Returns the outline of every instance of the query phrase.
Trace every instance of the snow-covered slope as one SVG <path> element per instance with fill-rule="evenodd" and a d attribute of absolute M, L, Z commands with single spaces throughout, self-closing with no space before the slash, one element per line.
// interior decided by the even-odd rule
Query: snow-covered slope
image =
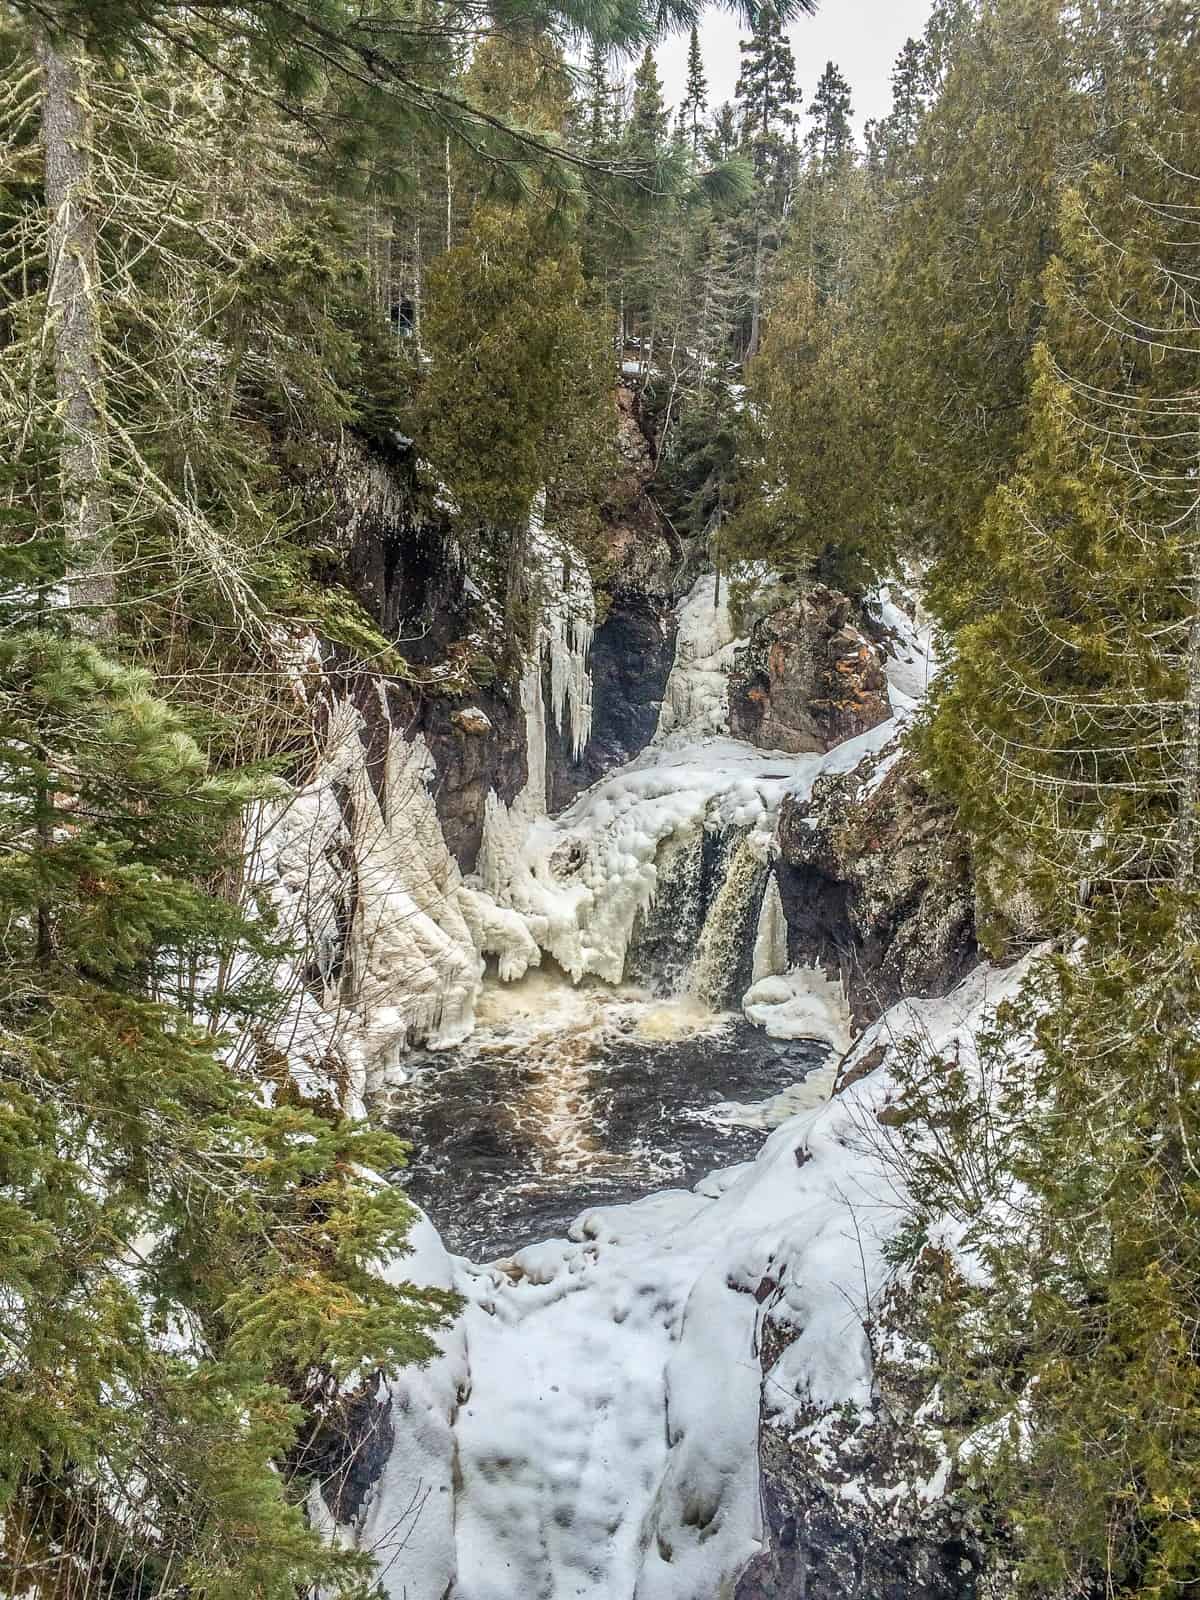
<path fill-rule="evenodd" d="M 869 1416 L 876 1402 L 868 1320 L 892 1274 L 883 1247 L 905 1218 L 905 1195 L 878 1116 L 896 1092 L 886 1054 L 914 1034 L 971 1072 L 976 1035 L 995 1004 L 1018 993 L 1025 967 L 1000 972 L 983 966 L 946 999 L 904 1002 L 866 1032 L 847 1065 L 851 1070 L 876 1050 L 884 1062 L 832 1101 L 784 1122 L 753 1162 L 711 1175 L 692 1192 L 670 1191 L 579 1217 L 566 1240 L 549 1241 L 489 1267 L 427 1254 L 419 1267 L 456 1286 L 468 1303 L 446 1355 L 427 1372 L 403 1376 L 393 1391 L 394 1456 L 352 1537 L 380 1553 L 383 1591 L 394 1600 L 718 1600 L 761 1545 L 757 1439 L 761 1411 L 819 1461 L 831 1418 Z M 410 1559 L 380 1543 L 422 1497 L 430 1523 L 415 1530 Z M 767 1320 L 788 1334 L 777 1360 L 762 1362 Z M 935 1483 L 910 1486 L 917 1498 L 944 1489 L 948 1467 Z"/>

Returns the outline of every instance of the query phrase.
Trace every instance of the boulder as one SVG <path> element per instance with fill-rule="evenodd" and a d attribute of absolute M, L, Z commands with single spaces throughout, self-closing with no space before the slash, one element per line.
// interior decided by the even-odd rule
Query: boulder
<path fill-rule="evenodd" d="M 887 720 L 891 712 L 881 650 L 852 622 L 852 604 L 848 597 L 821 585 L 789 605 L 769 613 L 754 624 L 749 644 L 739 655 L 730 679 L 730 723 L 733 734 L 759 747 L 795 753 L 822 752 Z"/>

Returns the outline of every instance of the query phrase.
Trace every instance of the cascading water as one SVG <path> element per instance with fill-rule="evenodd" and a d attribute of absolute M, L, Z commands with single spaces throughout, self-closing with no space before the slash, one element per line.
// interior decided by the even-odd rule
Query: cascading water
<path fill-rule="evenodd" d="M 724 844 L 724 868 L 718 890 L 704 923 L 689 977 L 689 988 L 715 1009 L 723 1010 L 738 1002 L 752 978 L 754 932 L 768 868 L 763 852 L 753 832 L 734 833 Z"/>

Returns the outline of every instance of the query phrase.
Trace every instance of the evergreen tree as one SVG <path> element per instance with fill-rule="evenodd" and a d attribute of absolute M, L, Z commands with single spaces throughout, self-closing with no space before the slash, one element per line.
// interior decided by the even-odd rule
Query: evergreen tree
<path fill-rule="evenodd" d="M 521 647 L 527 640 L 528 523 L 534 500 L 545 489 L 558 528 L 586 546 L 610 458 L 614 420 L 608 323 L 587 305 L 578 249 L 563 241 L 552 216 L 532 205 L 519 209 L 478 206 L 463 244 L 446 253 L 429 272 L 425 341 L 432 362 L 411 423 L 422 453 L 460 505 L 459 537 L 492 579 L 494 590 L 506 596 L 506 620 L 511 641 Z"/>
<path fill-rule="evenodd" d="M 697 156 L 700 149 L 705 111 L 707 107 L 708 84 L 704 71 L 698 28 L 694 23 L 689 36 L 685 92 L 679 110 L 680 122 L 685 131 L 693 157 Z"/>
<path fill-rule="evenodd" d="M 669 114 L 663 98 L 662 87 L 652 49 L 648 45 L 634 73 L 630 116 L 624 132 L 624 148 L 629 155 L 644 162 L 655 164 L 661 155 L 668 135 Z"/>
<path fill-rule="evenodd" d="M 751 288 L 748 326 L 745 335 L 745 354 L 753 356 L 760 345 L 764 289 L 769 257 L 778 244 L 789 205 L 797 162 L 791 131 L 795 125 L 798 96 L 793 56 L 778 12 L 770 2 L 759 8 L 750 40 L 740 43 L 742 62 L 737 87 L 743 142 L 752 160 L 757 188 L 745 244 L 750 261 Z"/>
<path fill-rule="evenodd" d="M 874 572 L 885 571 L 890 555 L 881 526 L 872 523 L 869 485 L 878 467 L 873 451 L 880 432 L 872 416 L 873 378 L 842 303 L 826 299 L 806 277 L 789 280 L 774 299 L 760 352 L 746 367 L 747 405 L 743 413 L 737 505 L 726 542 L 733 553 L 751 560 L 765 560 L 797 586 L 816 579 L 858 591 Z"/>
<path fill-rule="evenodd" d="M 154 695 L 146 673 L 117 665 L 35 599 L 62 559 L 62 543 L 41 537 L 37 507 L 10 522 L 3 552 L 4 629 L 0 632 L 0 758 L 5 776 L 0 822 L 0 1298 L 5 1306 L 4 1383 L 0 1387 L 0 1501 L 5 1591 L 22 1593 L 59 1573 L 64 1589 L 148 1591 L 177 1580 L 199 1594 L 291 1597 L 299 1584 L 358 1592 L 367 1563 L 329 1548 L 303 1520 L 306 1473 L 292 1452 L 306 1414 L 330 1401 L 342 1380 L 427 1357 L 453 1299 L 384 1282 L 371 1263 L 403 1249 L 411 1211 L 399 1191 L 367 1175 L 404 1159 L 396 1139 L 295 1104 L 267 1104 L 257 1082 L 230 1069 L 212 1021 L 271 1017 L 276 996 L 227 983 L 239 953 L 267 950 L 271 932 L 204 888 L 221 877 L 240 812 L 262 781 L 211 773 L 184 719 Z"/>
<path fill-rule="evenodd" d="M 990 938 L 1001 942 L 1013 895 L 1031 897 L 1070 953 L 1037 968 L 1021 1010 L 1000 1032 L 1032 1028 L 1036 1046 L 1008 1065 L 1000 1105 L 1009 1157 L 996 1182 L 1016 1203 L 963 1215 L 968 1243 L 988 1265 L 989 1289 L 948 1297 L 937 1327 L 938 1359 L 961 1416 L 994 1428 L 998 1449 L 982 1476 L 1014 1526 L 1029 1591 L 1183 1597 L 1200 1581 L 1200 1407 L 1196 1140 L 1200 1061 L 1193 1022 L 1200 1002 L 1196 822 L 1200 783 L 1200 524 L 1197 517 L 1195 384 L 1200 325 L 1189 289 L 1197 244 L 1194 178 L 1182 159 L 1196 144 L 1200 91 L 1189 8 L 1157 14 L 1107 1 L 1074 9 L 1065 33 L 1069 63 L 1093 88 L 1106 157 L 1062 173 L 1054 257 L 1040 273 L 1040 332 L 1031 358 L 1018 461 L 989 495 L 977 529 L 989 600 L 955 635 L 955 657 L 924 740 L 932 770 L 971 833 Z M 931 1212 L 946 1201 L 945 1173 L 980 1156 L 960 1131 L 920 1173 Z"/>
<path fill-rule="evenodd" d="M 911 149 L 915 143 L 928 97 L 927 48 L 923 42 L 910 37 L 904 44 L 891 73 L 892 103 L 889 119 L 891 140 L 902 149 Z"/>
<path fill-rule="evenodd" d="M 611 137 L 613 110 L 613 96 L 608 74 L 607 51 L 599 41 L 594 40 L 590 46 L 586 65 L 585 134 L 585 148 L 590 157 L 599 159 L 608 152 Z"/>
<path fill-rule="evenodd" d="M 881 260 L 877 287 L 879 362 L 898 418 L 887 500 L 904 505 L 914 541 L 945 562 L 933 575 L 934 598 L 947 622 L 955 623 L 976 604 L 987 609 L 985 566 L 971 542 L 988 495 L 1015 463 L 1028 402 L 1029 362 L 1041 322 L 1041 274 L 1054 249 L 1057 231 L 1056 178 L 1077 149 L 1084 103 L 1072 81 L 1069 49 L 1057 0 L 986 0 L 978 17 L 952 38 L 943 88 L 923 124 L 917 158 L 924 176 L 898 198 L 895 227 Z M 1022 136 L 996 140 L 998 120 L 1010 119 L 1014 82 L 1022 83 Z"/>
<path fill-rule="evenodd" d="M 711 130 L 705 139 L 705 148 L 709 159 L 717 162 L 728 160 L 739 147 L 740 141 L 736 108 L 731 102 L 725 102 L 717 110 L 714 116 Z"/>
<path fill-rule="evenodd" d="M 763 182 L 768 176 L 782 136 L 795 122 L 798 97 L 793 54 L 777 8 L 769 0 L 757 12 L 751 37 L 740 42 L 741 64 L 736 91 L 741 117 L 743 137 L 753 151 L 756 175 Z"/>
<path fill-rule="evenodd" d="M 813 123 L 806 141 L 824 171 L 829 171 L 839 166 L 853 150 L 853 137 L 850 119 L 852 115 L 850 86 L 833 62 L 828 61 L 807 111 Z"/>

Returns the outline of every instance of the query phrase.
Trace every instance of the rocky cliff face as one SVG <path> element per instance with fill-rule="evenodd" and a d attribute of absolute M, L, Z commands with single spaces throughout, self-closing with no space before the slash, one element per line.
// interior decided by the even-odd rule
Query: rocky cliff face
<path fill-rule="evenodd" d="M 903 1294 L 890 1294 L 879 1308 L 872 1334 L 874 1395 L 871 1410 L 858 1415 L 801 1418 L 783 1427 L 765 1403 L 760 1423 L 760 1479 L 764 1546 L 739 1579 L 734 1600 L 977 1600 L 1009 1594 L 1000 1554 L 967 1504 L 946 1493 L 946 1467 L 921 1422 L 930 1405 L 930 1375 L 907 1364 L 904 1357 L 919 1324 L 918 1293 L 907 1285 Z M 764 1335 L 764 1370 L 787 1349 L 788 1329 L 768 1322 Z M 817 1421 L 820 1445 L 813 1449 L 812 1426 Z M 932 1269 L 925 1292 L 934 1288 Z"/>
<path fill-rule="evenodd" d="M 893 747 L 853 772 L 819 779 L 808 802 L 785 801 L 780 814 L 778 878 L 788 929 L 790 961 L 841 973 L 857 1021 L 870 1021 L 903 995 L 942 995 L 978 961 L 973 880 L 969 854 L 949 809 L 929 794 L 912 756 Z"/>
<path fill-rule="evenodd" d="M 387 640 L 395 641 L 408 667 L 407 678 L 362 675 L 346 687 L 363 717 L 375 775 L 380 776 L 390 725 L 410 740 L 422 734 L 437 767 L 436 800 L 448 848 L 465 870 L 473 866 L 480 842 L 486 794 L 493 791 L 509 802 L 526 782 L 524 715 L 516 690 L 489 671 L 481 641 L 474 635 L 471 594 L 447 524 L 420 517 L 414 509 L 412 459 L 402 452 L 386 456 L 346 439 L 330 476 L 338 510 L 340 553 L 345 580 Z"/>
<path fill-rule="evenodd" d="M 788 606 L 774 611 L 755 622 L 749 644 L 740 656 L 730 680 L 730 722 L 732 734 L 758 746 L 792 753 L 823 752 L 887 720 L 891 713 L 881 651 L 853 621 L 850 598 L 820 585 Z"/>
<path fill-rule="evenodd" d="M 618 440 L 621 468 L 601 509 L 603 550 L 600 595 L 602 618 L 594 634 L 590 658 L 593 713 L 591 733 L 584 750 L 576 758 L 562 732 L 550 729 L 548 787 L 551 812 L 564 808 L 579 792 L 637 755 L 652 739 L 674 654 L 674 603 L 680 596 L 685 552 L 654 508 L 646 490 L 655 470 L 650 448 L 641 427 L 632 391 L 618 389 Z"/>
<path fill-rule="evenodd" d="M 489 644 L 479 633 L 479 594 L 473 593 L 447 523 L 420 517 L 414 509 L 411 460 L 402 450 L 387 456 L 347 440 L 330 477 L 340 511 L 340 555 L 347 582 L 387 639 L 396 641 L 410 669 L 408 678 L 387 680 L 388 718 L 383 717 L 378 677 L 354 684 L 353 695 L 381 761 L 388 722 L 410 739 L 422 735 L 437 767 L 435 796 L 448 847 L 465 871 L 476 865 L 488 792 L 509 804 L 526 783 L 525 718 L 517 687 L 490 671 Z M 577 793 L 638 753 L 652 738 L 673 656 L 674 614 L 684 555 L 646 497 L 653 464 L 631 391 L 617 391 L 620 468 L 601 511 L 601 617 L 590 652 L 594 713 L 590 737 L 577 757 L 567 730 L 548 725 L 548 799 L 551 811 L 562 809 Z M 548 664 L 545 703 L 551 702 Z"/>

